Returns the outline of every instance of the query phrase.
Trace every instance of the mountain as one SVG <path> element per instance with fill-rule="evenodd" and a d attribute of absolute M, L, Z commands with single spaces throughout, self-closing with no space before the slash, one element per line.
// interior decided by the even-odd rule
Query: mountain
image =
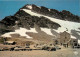
<path fill-rule="evenodd" d="M 28 4 L 19 9 L 18 13 L 17 11 L 13 16 L 8 16 L 1 20 L 0 23 L 0 35 L 4 37 L 23 37 L 36 40 L 43 41 L 52 41 L 52 39 L 57 37 L 58 36 L 60 32 L 64 32 L 65 31 L 71 34 L 71 37 L 75 38 L 80 39 L 80 17 L 73 14 L 68 11 L 64 10 L 63 11 L 59 11 L 55 9 L 49 9 L 43 6 L 40 7 L 33 4 Z M 17 36 L 14 36 L 15 35 Z"/>

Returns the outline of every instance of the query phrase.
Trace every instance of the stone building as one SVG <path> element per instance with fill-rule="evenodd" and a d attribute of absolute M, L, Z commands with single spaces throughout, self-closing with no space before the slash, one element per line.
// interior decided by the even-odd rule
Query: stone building
<path fill-rule="evenodd" d="M 80 48 L 80 45 L 78 43 L 78 39 L 73 39 L 72 37 L 71 42 L 71 47 L 74 48 Z"/>
<path fill-rule="evenodd" d="M 63 47 L 67 47 L 70 46 L 71 38 L 70 39 L 70 34 L 68 32 L 65 31 L 63 32 L 60 33 L 59 41 L 58 39 L 59 44 L 65 46 Z"/>

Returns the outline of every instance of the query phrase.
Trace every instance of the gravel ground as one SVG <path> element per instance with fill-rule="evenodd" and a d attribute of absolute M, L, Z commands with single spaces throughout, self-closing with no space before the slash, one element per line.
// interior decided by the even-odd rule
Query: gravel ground
<path fill-rule="evenodd" d="M 0 51 L 0 57 L 76 57 L 80 57 L 80 54 L 79 55 L 80 52 L 79 51 L 79 50 L 66 49 L 62 49 L 62 50 L 53 51 L 49 51 L 39 50 L 25 51 Z M 79 52 L 78 54 L 76 51 L 78 51 Z M 79 56 L 77 56 L 77 55 L 78 55 Z"/>

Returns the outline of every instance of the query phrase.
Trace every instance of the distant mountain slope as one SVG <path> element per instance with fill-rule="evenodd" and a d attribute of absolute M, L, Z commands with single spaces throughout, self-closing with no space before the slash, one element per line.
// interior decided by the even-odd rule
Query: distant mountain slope
<path fill-rule="evenodd" d="M 40 7 L 33 4 L 32 5 L 28 4 L 29 5 L 26 5 L 19 9 L 20 10 L 13 15 L 15 16 L 8 16 L 4 18 L 4 19 L 0 21 L 0 34 L 5 37 L 7 36 L 11 37 L 11 34 L 18 34 L 21 36 L 19 37 L 24 36 L 27 38 L 31 38 L 39 40 L 41 39 L 39 38 L 44 39 L 46 40 L 46 39 L 50 40 L 48 39 L 52 40 L 52 38 L 54 38 L 58 36 L 60 32 L 62 32 L 66 31 L 72 35 L 70 36 L 80 39 L 80 17 L 75 15 L 74 15 L 68 11 L 64 10 L 60 12 L 54 9 L 49 9 L 43 6 Z M 35 31 L 38 33 L 33 32 Z M 6 33 L 7 32 L 9 33 Z"/>

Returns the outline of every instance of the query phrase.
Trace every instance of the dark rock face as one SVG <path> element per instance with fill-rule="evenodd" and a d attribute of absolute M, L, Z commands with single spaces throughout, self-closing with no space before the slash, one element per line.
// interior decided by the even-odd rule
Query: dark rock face
<path fill-rule="evenodd" d="M 22 10 L 20 10 L 13 16 L 16 16 L 18 19 L 23 16 L 23 17 L 30 16 L 30 15 Z"/>
<path fill-rule="evenodd" d="M 10 30 L 15 30 L 13 27 L 14 26 L 16 25 L 17 27 L 23 27 L 28 29 L 30 29 L 30 27 L 34 27 L 34 23 L 37 24 L 39 27 L 50 28 L 47 26 L 50 25 L 51 28 L 57 29 L 58 27 L 60 27 L 60 25 L 54 22 L 53 22 L 50 20 L 44 17 L 31 16 L 31 15 L 20 9 L 14 16 L 8 16 L 4 18 L 3 20 L 0 21 L 0 23 L 3 23 L 4 25 L 3 25 L 5 27 L 7 26 L 7 29 L 10 29 Z M 36 10 L 36 11 L 39 10 L 40 8 L 35 5 L 32 5 L 33 7 L 32 7 L 34 10 Z M 47 8 L 44 7 L 41 7 L 42 10 L 44 9 L 44 11 L 41 12 L 44 12 L 44 13 L 47 12 L 48 10 L 46 10 Z M 17 25 L 15 24 L 16 21 L 18 21 L 18 24 Z M 23 8 L 25 8 L 25 6 Z M 36 8 L 37 8 L 37 9 Z M 40 10 L 41 11 L 41 10 Z M 46 11 L 45 10 L 46 10 Z"/>
<path fill-rule="evenodd" d="M 78 22 L 80 22 L 80 17 L 79 17 L 76 15 L 74 15 L 68 11 L 64 10 L 60 13 L 62 13 L 63 18 L 69 21 Z"/>
<path fill-rule="evenodd" d="M 6 29 L 6 27 L 4 23 L 0 22 L 0 29 Z"/>
<path fill-rule="evenodd" d="M 0 20 L 0 24 L 1 22 L 5 24 L 7 26 L 11 26 L 15 25 L 15 21 L 19 19 L 14 16 L 8 16 L 6 17 L 1 21 Z"/>
<path fill-rule="evenodd" d="M 41 13 L 46 15 L 46 14 L 50 13 L 49 12 L 48 8 L 41 6 L 41 10 L 40 11 Z"/>
<path fill-rule="evenodd" d="M 71 12 L 65 10 L 61 11 L 59 11 L 55 9 L 49 9 L 43 6 L 39 7 L 33 4 L 31 5 L 32 7 L 31 11 L 32 10 L 34 12 L 38 13 L 49 16 L 55 18 L 63 20 L 67 21 L 66 20 L 68 21 L 79 22 L 80 22 L 80 17 L 71 13 Z M 28 9 L 30 8 L 25 7 L 31 4 L 28 4 L 21 8 L 22 9 Z"/>
<path fill-rule="evenodd" d="M 76 22 L 80 22 L 80 17 L 76 15 L 74 15 L 68 11 L 64 10 L 63 11 L 59 11 L 55 9 L 50 9 L 50 12 L 49 9 L 43 6 L 39 7 L 33 4 L 32 5 L 32 9 L 31 10 L 38 13 L 46 15 L 52 17 L 63 20 L 71 21 Z M 28 8 L 24 6 L 23 8 L 25 9 Z M 27 5 L 26 4 L 26 6 L 27 6 Z"/>
<path fill-rule="evenodd" d="M 6 32 L 10 32 L 10 30 L 8 30 L 8 28 L 4 23 L 0 22 L 0 35 L 6 33 Z"/>
<path fill-rule="evenodd" d="M 61 19 L 62 17 L 61 18 L 61 14 L 58 10 L 52 9 L 50 9 L 50 13 L 49 11 L 50 16 L 56 18 Z"/>
<path fill-rule="evenodd" d="M 18 25 L 26 28 L 29 27 L 34 27 L 34 23 L 35 23 L 40 27 L 47 27 L 48 29 L 48 24 L 52 25 L 51 26 L 51 28 L 52 28 L 58 29 L 56 28 L 60 27 L 60 25 L 56 23 L 51 21 L 48 19 L 44 17 L 42 17 L 32 16 L 28 14 L 21 10 L 21 13 L 24 13 L 22 15 L 19 13 L 20 11 L 15 15 L 18 19 L 19 17 L 19 24 Z M 27 15 L 24 15 L 25 14 Z M 53 26 L 54 26 L 55 27 L 53 27 Z"/>
<path fill-rule="evenodd" d="M 32 7 L 32 11 L 34 11 L 40 13 L 40 8 L 33 4 Z"/>
<path fill-rule="evenodd" d="M 13 31 L 12 26 L 15 25 L 15 21 L 18 20 L 15 16 L 7 16 L 9 17 L 5 17 L 1 22 L 0 20 L 0 34 L 3 34 L 7 32 Z"/>
<path fill-rule="evenodd" d="M 34 23 L 35 23 L 40 27 L 47 27 L 48 29 L 48 26 L 46 25 L 50 24 L 51 28 L 52 28 L 58 29 L 56 28 L 60 27 L 60 25 L 56 23 L 51 21 L 48 19 L 44 17 L 40 17 L 34 16 L 29 15 L 29 14 L 22 10 L 21 9 L 26 8 L 28 8 L 26 6 L 28 5 L 25 5 L 25 6 L 18 11 L 14 16 L 18 18 L 19 20 L 18 19 L 19 23 L 18 25 L 22 27 L 28 28 L 29 30 L 30 27 L 34 27 Z M 41 9 L 35 5 L 31 5 L 32 7 L 32 11 L 33 11 L 37 12 L 35 11 L 40 12 L 42 8 L 43 9 L 44 9 L 43 13 L 45 10 L 46 9 L 48 8 L 42 7 L 41 8 Z M 49 10 L 45 11 L 47 12 Z M 55 27 L 53 27 L 53 26 L 54 26 Z"/>
<path fill-rule="evenodd" d="M 0 35 L 5 33 L 10 32 L 10 30 L 2 29 L 0 29 Z"/>

